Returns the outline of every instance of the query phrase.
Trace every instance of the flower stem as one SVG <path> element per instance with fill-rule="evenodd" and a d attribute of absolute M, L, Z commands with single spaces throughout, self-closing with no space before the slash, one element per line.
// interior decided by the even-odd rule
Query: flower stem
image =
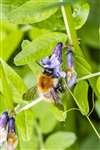
<path fill-rule="evenodd" d="M 61 8 L 61 10 L 64 22 L 66 31 L 68 38 L 69 41 L 68 41 L 70 45 L 73 45 L 74 49 L 74 51 L 77 50 L 79 54 L 82 54 L 81 50 L 78 44 L 77 35 L 75 29 L 74 22 L 72 17 L 72 13 L 70 4 L 67 4 L 65 7 L 62 3 Z M 63 3 L 63 0 L 62 1 Z"/>
<path fill-rule="evenodd" d="M 43 98 L 40 97 L 38 98 L 35 100 L 34 100 L 30 103 L 26 105 L 21 108 L 20 108 L 15 111 L 16 113 L 16 114 L 28 109 L 40 102 L 41 102 Z"/>
<path fill-rule="evenodd" d="M 100 139 L 100 135 L 93 124 L 88 116 L 85 117 L 88 119 L 88 120 L 94 131 L 99 139 Z"/>
<path fill-rule="evenodd" d="M 82 77 L 77 79 L 77 83 L 78 82 L 82 80 L 88 79 L 96 76 L 100 76 L 100 72 L 95 72 L 97 73 L 92 73 Z"/>

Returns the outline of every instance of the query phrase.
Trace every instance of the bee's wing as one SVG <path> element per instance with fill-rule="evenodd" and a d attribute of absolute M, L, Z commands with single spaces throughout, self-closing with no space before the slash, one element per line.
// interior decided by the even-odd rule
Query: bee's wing
<path fill-rule="evenodd" d="M 38 95 L 37 91 L 37 87 L 35 86 L 33 87 L 32 87 L 26 91 L 23 95 L 23 100 L 32 100 Z"/>
<path fill-rule="evenodd" d="M 54 101 L 55 106 L 61 110 L 64 110 L 64 107 L 62 103 L 61 102 L 60 96 L 56 93 L 54 89 L 52 88 L 50 91 L 52 98 Z"/>

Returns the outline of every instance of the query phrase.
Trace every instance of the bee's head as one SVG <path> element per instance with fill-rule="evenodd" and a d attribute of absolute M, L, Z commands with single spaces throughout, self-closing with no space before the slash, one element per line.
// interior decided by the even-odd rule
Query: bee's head
<path fill-rule="evenodd" d="M 44 68 L 44 69 L 43 73 L 49 76 L 52 76 L 53 78 L 54 69 L 52 68 Z"/>

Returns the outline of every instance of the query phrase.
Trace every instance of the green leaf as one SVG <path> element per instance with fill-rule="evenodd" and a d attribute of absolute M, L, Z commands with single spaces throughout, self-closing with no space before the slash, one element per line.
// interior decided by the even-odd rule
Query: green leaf
<path fill-rule="evenodd" d="M 64 31 L 65 29 L 65 28 L 62 16 L 60 9 L 59 10 L 47 19 L 38 23 L 36 23 L 35 22 L 34 27 L 37 27 L 44 30 L 45 29 L 53 31 Z M 28 34 L 31 36 L 29 37 L 33 37 L 30 35 L 33 33 Z"/>
<path fill-rule="evenodd" d="M 17 0 L 11 1 L 7 0 L 3 0 L 2 2 L 1 0 L 1 6 L 2 12 L 1 10 L 3 18 L 5 18 L 5 19 L 10 21 L 11 22 L 18 24 L 27 24 L 32 23 L 39 22 L 46 19 L 51 16 L 51 15 L 57 11 L 57 8 L 52 7 L 52 9 L 50 9 L 51 7 L 52 6 L 56 4 L 54 3 L 58 1 L 49 0 L 47 1 L 36 0 L 38 1 L 28 0 L 21 0 L 23 1 Z"/>
<path fill-rule="evenodd" d="M 100 93 L 100 77 L 98 77 L 96 85 L 96 87 L 99 93 Z"/>
<path fill-rule="evenodd" d="M 11 108 L 12 110 L 13 106 L 12 92 L 9 86 L 9 81 L 8 81 L 6 69 L 2 60 L 0 58 L 0 76 L 2 83 L 2 87 L 4 98 L 4 100 L 1 106 L 5 108 L 6 109 L 10 109 Z M 4 103 L 4 107 L 3 105 Z"/>
<path fill-rule="evenodd" d="M 16 120 L 16 125 L 21 137 L 23 141 L 29 141 L 32 136 L 34 121 L 34 116 L 32 112 L 32 110 L 27 110 L 27 111 L 19 113 L 18 115 L 17 113 Z"/>
<path fill-rule="evenodd" d="M 70 132 L 57 132 L 53 134 L 48 137 L 45 143 L 45 146 L 46 150 L 52 150 L 50 149 L 54 150 L 52 149 L 59 150 L 64 150 L 64 149 L 69 147 L 75 142 L 76 138 L 75 134 Z"/>
<path fill-rule="evenodd" d="M 18 144 L 19 148 L 19 149 L 16 150 L 37 150 L 38 146 L 38 138 L 35 132 L 33 132 L 32 137 L 31 135 L 30 140 L 26 141 L 23 140 L 20 135 L 20 131 L 19 130 L 18 136 L 19 142 L 19 146 Z"/>
<path fill-rule="evenodd" d="M 44 101 L 41 102 L 35 106 L 34 106 L 33 110 L 34 114 L 36 117 L 37 118 L 39 119 L 39 123 L 41 124 L 39 124 L 42 132 L 44 133 L 48 133 L 52 131 L 54 128 L 57 122 L 57 121 L 53 115 L 49 108 L 49 104 Z"/>
<path fill-rule="evenodd" d="M 29 38 L 30 36 L 31 40 L 34 40 L 38 37 L 43 34 L 47 34 L 46 33 L 48 34 L 48 32 L 51 32 L 49 30 L 45 29 L 40 29 L 36 27 L 33 26 L 31 30 L 29 32 Z"/>
<path fill-rule="evenodd" d="M 92 0 L 89 0 L 89 4 L 91 9 L 89 10 L 91 10 L 87 21 L 81 30 L 79 30 L 79 35 L 82 40 L 82 41 L 84 44 L 89 46 L 93 48 L 96 48 L 95 51 L 95 53 L 97 48 L 97 50 L 98 54 L 100 54 L 99 53 L 98 49 L 100 48 L 99 39 L 100 35 L 99 34 L 99 29 L 100 17 L 98 17 L 100 12 L 98 8 L 99 4 L 99 1 L 94 0 L 90 1 Z M 93 50 L 93 49 L 90 49 L 92 54 Z M 100 56 L 98 55 L 98 61 Z"/>
<path fill-rule="evenodd" d="M 8 91 L 11 90 L 11 93 L 8 95 L 10 96 L 12 92 L 13 101 L 17 102 L 17 103 L 22 102 L 21 98 L 22 100 L 22 95 L 26 90 L 27 89 L 25 84 L 19 75 L 5 62 L 1 59 L 0 59 L 5 69 L 6 77 L 8 81 L 9 85 L 9 87 Z M 3 93 L 6 97 L 6 93 L 4 92 Z M 5 78 L 4 76 L 4 80 L 5 82 Z"/>
<path fill-rule="evenodd" d="M 2 21 L 0 25 L 0 31 L 1 35 L 0 42 L 1 47 L 0 48 L 1 48 L 0 51 L 0 57 L 4 59 L 4 60 L 8 60 L 9 58 L 16 48 L 21 40 L 23 33 L 14 25 L 7 22 Z"/>
<path fill-rule="evenodd" d="M 50 109 L 53 114 L 58 121 L 65 121 L 66 117 L 66 112 L 65 112 L 54 105 L 50 104 Z"/>
<path fill-rule="evenodd" d="M 72 14 L 74 19 L 75 27 L 76 29 L 80 29 L 85 23 L 88 17 L 89 11 L 89 4 L 85 1 L 87 0 L 78 0 L 77 2 L 76 0 L 74 4 L 73 2 L 73 14 Z"/>
<path fill-rule="evenodd" d="M 50 55 L 50 53 L 56 44 L 61 41 L 64 42 L 66 41 L 66 35 L 62 33 L 52 32 L 48 32 L 48 35 L 47 33 L 42 35 L 37 38 L 32 42 L 28 44 L 27 48 L 23 49 L 15 58 L 14 60 L 16 65 L 23 65 L 33 61 L 35 61 L 45 56 Z"/>
<path fill-rule="evenodd" d="M 66 2 L 63 0 L 62 0 L 67 6 L 67 2 L 71 4 L 72 8 L 72 12 L 73 20 L 75 24 L 75 29 L 77 29 L 77 30 L 81 28 L 85 23 L 87 19 L 89 12 L 89 4 L 85 1 L 87 0 L 72 0 L 74 1 L 67 0 Z M 38 23 L 35 23 L 34 26 L 37 27 L 45 29 L 48 29 L 52 31 L 64 31 L 65 29 L 65 28 L 62 16 L 60 9 L 50 17 L 49 18 Z"/>
<path fill-rule="evenodd" d="M 75 99 L 74 99 L 80 110 L 83 115 L 87 115 L 89 111 L 88 98 L 88 83 L 85 81 L 80 81 L 76 86 L 74 90 L 74 93 Z"/>
<path fill-rule="evenodd" d="M 76 55 L 75 56 L 75 69 L 79 77 L 85 75 L 90 74 L 92 70 L 90 65 L 89 64 L 85 59 L 86 58 Z"/>

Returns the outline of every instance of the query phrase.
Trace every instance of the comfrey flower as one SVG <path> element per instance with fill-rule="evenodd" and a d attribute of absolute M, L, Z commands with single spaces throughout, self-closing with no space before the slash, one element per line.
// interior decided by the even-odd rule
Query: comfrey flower
<path fill-rule="evenodd" d="M 45 57 L 45 58 L 41 60 L 40 64 L 44 67 L 44 71 L 46 72 L 47 71 L 51 71 L 51 69 L 53 73 L 50 74 L 54 75 L 52 76 L 56 78 L 61 77 L 65 78 L 66 75 L 65 72 L 61 71 L 62 57 L 62 50 L 63 44 L 60 42 L 59 42 L 54 49 L 51 56 L 49 57 Z"/>
<path fill-rule="evenodd" d="M 7 137 L 7 133 L 6 129 L 8 118 L 8 113 L 7 112 L 3 112 L 1 117 L 0 118 L 0 146 L 5 142 Z"/>
<path fill-rule="evenodd" d="M 8 129 L 7 142 L 7 150 L 15 150 L 17 145 L 18 141 L 16 134 L 15 127 L 15 120 L 12 116 L 10 119 L 9 117 L 8 125 Z"/>
<path fill-rule="evenodd" d="M 69 88 L 70 88 L 76 83 L 76 79 L 77 77 L 76 73 L 74 69 L 73 58 L 72 53 L 72 49 L 70 45 L 67 50 L 67 68 L 68 66 L 67 73 L 67 83 Z"/>

